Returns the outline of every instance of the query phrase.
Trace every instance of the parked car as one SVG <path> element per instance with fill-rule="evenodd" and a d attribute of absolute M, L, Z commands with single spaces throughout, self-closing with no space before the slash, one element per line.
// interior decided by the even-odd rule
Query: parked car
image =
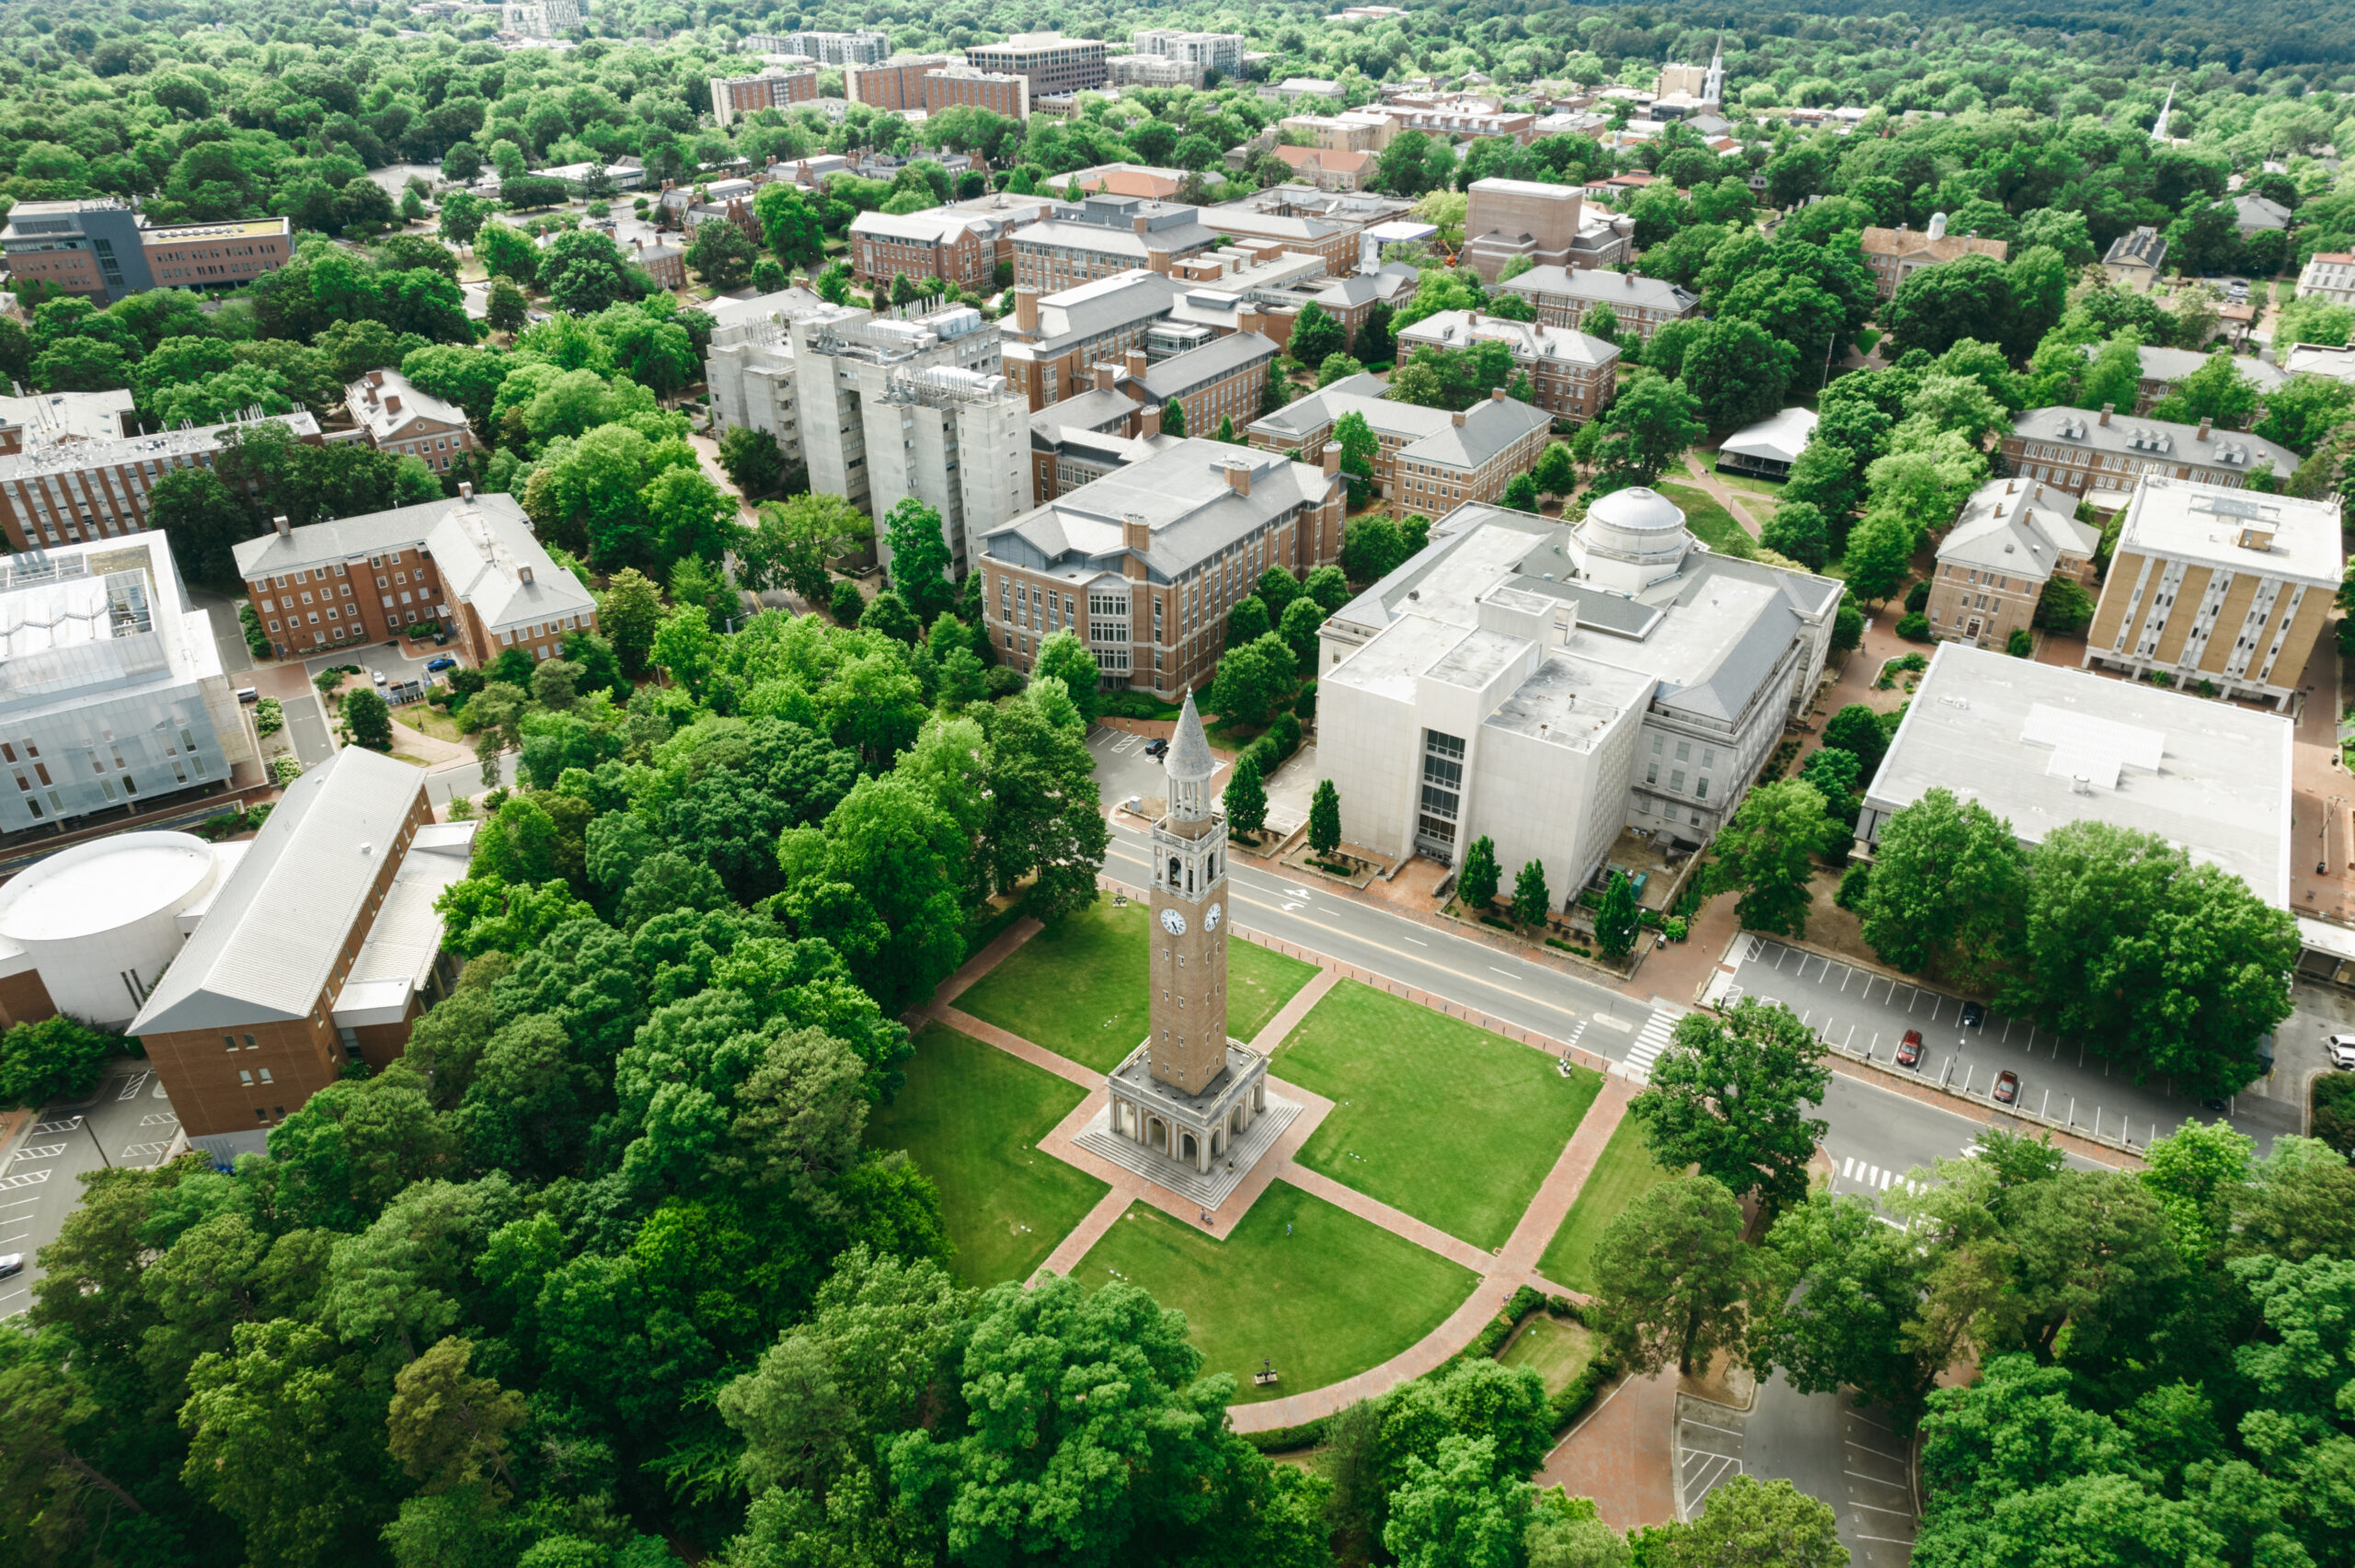
<path fill-rule="evenodd" d="M 2331 1035 L 2325 1043 L 2334 1068 L 2339 1070 L 2355 1070 L 2355 1034 L 2341 1034 Z"/>
<path fill-rule="evenodd" d="M 0 1279 L 20 1274 L 24 1265 L 24 1260 L 21 1253 L 12 1253 L 0 1256 Z"/>
<path fill-rule="evenodd" d="M 387 684 L 387 678 L 381 670 L 372 670 L 370 673 L 373 683 L 380 688 Z"/>
<path fill-rule="evenodd" d="M 1975 1001 L 1965 1001 L 1962 1006 L 1960 1017 L 1961 1026 L 1968 1028 L 1983 1026 L 1987 1012 L 1982 1003 Z"/>
<path fill-rule="evenodd" d="M 1998 1074 L 1991 1095 L 1997 1104 L 2011 1104 L 2017 1103 L 2021 1082 L 2016 1072 L 2006 1070 Z"/>
<path fill-rule="evenodd" d="M 459 662 L 454 656 L 441 655 L 435 657 L 428 661 L 424 669 L 430 673 L 436 673 L 455 668 Z"/>
<path fill-rule="evenodd" d="M 1144 749 L 1144 753 L 1148 758 L 1160 759 L 1166 757 L 1169 750 L 1169 741 L 1161 738 L 1148 741 Z"/>
<path fill-rule="evenodd" d="M 1896 1053 L 1896 1062 L 1899 1066 L 1911 1069 L 1919 1066 L 1924 1051 L 1924 1039 L 1919 1030 L 1907 1030 Z"/>
<path fill-rule="evenodd" d="M 259 699 L 258 688 L 249 686 L 238 689 L 236 693 L 237 701 L 242 704 L 257 704 Z"/>

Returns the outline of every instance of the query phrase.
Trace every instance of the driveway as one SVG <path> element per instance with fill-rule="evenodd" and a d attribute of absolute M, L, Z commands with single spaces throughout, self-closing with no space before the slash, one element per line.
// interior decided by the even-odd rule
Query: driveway
<path fill-rule="evenodd" d="M 83 1197 L 82 1173 L 107 1166 L 152 1165 L 159 1162 L 179 1129 L 160 1081 L 140 1062 L 118 1063 L 118 1071 L 103 1080 L 89 1101 L 45 1107 L 0 1167 L 0 1253 L 22 1253 L 28 1262 L 25 1272 L 0 1283 L 0 1319 L 14 1317 L 30 1307 L 30 1289 L 42 1275 L 34 1260 L 40 1249 L 55 1241 L 65 1220 Z"/>
<path fill-rule="evenodd" d="M 2171 1093 L 2164 1079 L 2138 1084 L 2075 1039 L 1991 1011 L 1980 1025 L 1963 1028 L 1958 999 L 1763 936 L 1752 935 L 1734 948 L 1734 994 L 1783 1002 L 1828 1039 L 1889 1064 L 1907 1030 L 1920 1029 L 1927 1047 L 1917 1072 L 1926 1082 L 1948 1084 L 1983 1100 L 2001 1070 L 2019 1075 L 2019 1108 L 2072 1126 L 2146 1145 L 2192 1119 L 2213 1119 L 2197 1101 Z M 2229 1118 L 2265 1152 L 2278 1135 L 2299 1132 L 2302 1122 L 2294 1101 L 2245 1093 L 2229 1104 Z"/>
<path fill-rule="evenodd" d="M 1869 1568 L 1901 1568 L 1909 1562 L 1916 1524 L 1906 1446 L 1875 1409 L 1859 1408 L 1850 1392 L 1802 1395 L 1779 1373 L 1761 1386 L 1748 1410 L 1685 1395 L 1679 1396 L 1676 1422 L 1676 1456 L 1687 1516 L 1704 1512 L 1707 1494 L 1732 1475 L 1746 1473 L 1760 1481 L 1783 1480 L 1834 1510 L 1839 1536 L 1855 1563 Z"/>
<path fill-rule="evenodd" d="M 254 670 L 255 664 L 236 610 L 244 601 L 242 596 L 232 598 L 213 590 L 191 586 L 188 589 L 192 604 L 205 611 L 225 673 L 238 675 Z"/>

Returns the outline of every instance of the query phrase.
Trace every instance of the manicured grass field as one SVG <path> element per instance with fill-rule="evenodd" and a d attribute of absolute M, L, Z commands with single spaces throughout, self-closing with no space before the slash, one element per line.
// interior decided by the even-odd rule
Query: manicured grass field
<path fill-rule="evenodd" d="M 1108 898 L 1040 932 L 958 999 L 957 1007 L 1086 1066 L 1109 1071 L 1143 1040 L 1148 1025 L 1148 910 L 1141 901 L 1117 910 Z M 1229 1035 L 1249 1042 L 1315 972 L 1313 967 L 1237 939 L 1228 944 Z"/>
<path fill-rule="evenodd" d="M 1757 543 L 1727 509 L 1697 487 L 1663 483 L 1658 488 L 1685 512 L 1689 531 L 1721 554 L 1745 559 L 1755 558 Z"/>
<path fill-rule="evenodd" d="M 1304 1163 L 1466 1242 L 1489 1249 L 1503 1244 L 1601 1088 L 1601 1076 L 1582 1069 L 1566 1080 L 1547 1055 L 1359 983 L 1343 980 L 1315 1007 L 1281 1046 L 1271 1069 L 1277 1076 L 1335 1101 L 1335 1108 L 1302 1150 Z"/>
<path fill-rule="evenodd" d="M 1539 1270 L 1545 1278 L 1582 1292 L 1592 1292 L 1596 1286 L 1589 1265 L 1592 1250 L 1610 1221 L 1641 1193 L 1676 1174 L 1654 1164 L 1640 1122 L 1629 1116 L 1617 1127 L 1540 1262 Z"/>
<path fill-rule="evenodd" d="M 1748 475 L 1726 473 L 1713 469 L 1713 477 L 1729 489 L 1736 489 L 1768 498 L 1778 498 L 1784 489 L 1786 481 Z"/>
<path fill-rule="evenodd" d="M 1498 1357 L 1505 1365 L 1515 1368 L 1527 1367 L 1539 1374 L 1550 1394 L 1562 1391 L 1587 1366 L 1592 1356 L 1593 1332 L 1573 1320 L 1553 1318 L 1540 1311 L 1527 1320 L 1519 1333 Z"/>
<path fill-rule="evenodd" d="M 866 1140 L 873 1149 L 903 1149 L 939 1188 L 948 1232 L 957 1250 L 951 1269 L 966 1284 L 980 1286 L 1026 1278 L 1106 1192 L 1109 1185 L 1035 1149 L 1035 1143 L 1085 1098 L 1080 1087 L 944 1026 L 933 1024 L 918 1036 L 905 1086 L 894 1103 L 871 1114 Z"/>
<path fill-rule="evenodd" d="M 1478 1283 L 1473 1273 L 1279 1180 L 1260 1196 L 1227 1240 L 1216 1241 L 1146 1205 L 1137 1203 L 1081 1261 L 1074 1277 L 1092 1289 L 1121 1277 L 1148 1290 L 1160 1304 L 1187 1312 L 1191 1339 L 1206 1356 L 1205 1373 L 1227 1372 L 1236 1379 L 1238 1401 L 1250 1402 L 1318 1388 L 1377 1366 L 1432 1333 Z M 1250 1380 L 1264 1360 L 1272 1360 L 1281 1381 L 1263 1390 Z"/>

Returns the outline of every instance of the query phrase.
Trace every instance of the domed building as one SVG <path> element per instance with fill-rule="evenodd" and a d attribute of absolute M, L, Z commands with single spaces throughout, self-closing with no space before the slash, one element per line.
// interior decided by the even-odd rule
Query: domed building
<path fill-rule="evenodd" d="M 1572 523 L 1481 503 L 1458 507 L 1433 525 L 1427 548 L 1327 619 L 1319 633 L 1318 764 L 1340 794 L 1344 837 L 1384 855 L 1423 854 L 1459 865 L 1464 847 L 1485 835 L 1507 868 L 1538 860 L 1557 896 L 1574 900 L 1631 832 L 1665 854 L 1703 846 L 1738 804 L 1790 719 L 1804 709 L 1821 680 L 1843 586 L 1826 578 L 1717 554 L 1689 532 L 1683 511 L 1659 491 L 1639 486 L 1600 497 Z"/>

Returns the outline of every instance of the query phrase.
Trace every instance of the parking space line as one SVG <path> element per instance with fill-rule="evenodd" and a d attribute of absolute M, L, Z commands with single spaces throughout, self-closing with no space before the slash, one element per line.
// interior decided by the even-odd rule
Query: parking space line
<path fill-rule="evenodd" d="M 1908 1483 L 1901 1481 L 1893 1481 L 1862 1472 L 1844 1469 L 1844 1474 L 1857 1479 L 1861 1479 L 1893 1489 L 1908 1489 Z"/>
<path fill-rule="evenodd" d="M 1888 1514 L 1912 1520 L 1913 1516 L 1910 1510 L 1901 1510 L 1879 1507 L 1876 1505 L 1863 1504 L 1851 1499 L 1848 1505 L 1857 1508 Z"/>
<path fill-rule="evenodd" d="M 1690 1416 L 1683 1417 L 1683 1425 L 1698 1427 L 1705 1430 L 1719 1432 L 1739 1437 L 1745 1436 L 1743 1429 L 1727 1428 L 1695 1419 Z"/>

